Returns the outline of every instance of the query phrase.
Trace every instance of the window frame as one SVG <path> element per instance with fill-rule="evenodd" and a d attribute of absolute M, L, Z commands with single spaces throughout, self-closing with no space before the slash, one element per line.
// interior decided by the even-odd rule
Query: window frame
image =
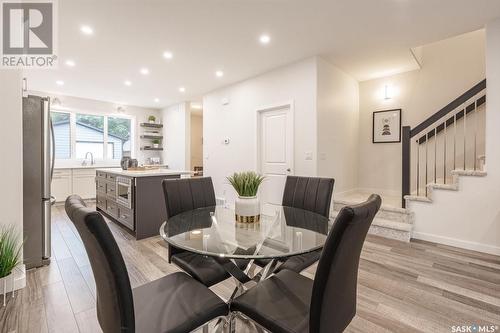
<path fill-rule="evenodd" d="M 119 164 L 120 161 L 109 157 L 107 149 L 108 145 L 108 117 L 117 118 L 121 118 L 130 120 L 130 138 L 131 156 L 134 158 L 136 154 L 135 139 L 135 135 L 136 117 L 132 115 L 112 113 L 101 113 L 84 110 L 70 110 L 66 108 L 58 107 L 51 107 L 51 112 L 65 113 L 70 115 L 70 158 L 66 159 L 56 159 L 56 161 L 66 163 L 76 163 L 80 164 L 85 160 L 82 158 L 76 158 L 76 118 L 77 114 L 96 116 L 104 118 L 103 141 L 103 158 L 95 159 L 93 160 L 102 164 Z"/>

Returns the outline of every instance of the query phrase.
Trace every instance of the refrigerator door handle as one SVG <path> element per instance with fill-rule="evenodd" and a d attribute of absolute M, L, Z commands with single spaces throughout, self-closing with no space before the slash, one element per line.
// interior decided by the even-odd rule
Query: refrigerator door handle
<path fill-rule="evenodd" d="M 54 168 L 55 162 L 55 135 L 54 130 L 53 123 L 49 115 L 50 126 L 51 138 L 52 139 L 51 142 L 52 142 L 51 147 L 51 165 L 50 182 L 52 181 L 53 177 Z M 49 114 L 50 116 L 50 106 L 49 108 Z"/>
<path fill-rule="evenodd" d="M 42 199 L 50 199 L 51 171 L 51 167 L 50 144 L 50 117 L 49 98 L 43 98 L 41 103 L 42 111 L 42 144 L 42 162 L 43 188 Z"/>
<path fill-rule="evenodd" d="M 42 227 L 43 228 L 42 243 L 43 252 L 42 256 L 45 260 L 51 257 L 51 222 L 50 224 L 51 218 L 51 200 L 43 200 L 43 215 L 44 223 Z"/>

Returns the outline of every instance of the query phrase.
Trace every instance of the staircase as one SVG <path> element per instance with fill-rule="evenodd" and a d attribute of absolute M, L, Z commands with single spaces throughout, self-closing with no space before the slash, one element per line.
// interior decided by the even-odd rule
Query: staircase
<path fill-rule="evenodd" d="M 391 198 L 382 196 L 382 205 L 379 211 L 375 217 L 368 233 L 380 236 L 407 242 L 410 240 L 414 214 L 408 210 L 404 208 L 397 207 L 390 204 L 395 201 Z M 344 196 L 334 199 L 333 206 L 333 210 L 330 214 L 331 218 L 335 218 L 339 212 L 344 207 L 360 203 L 368 199 L 369 193 L 357 193 L 356 195 Z"/>
<path fill-rule="evenodd" d="M 403 127 L 402 158 L 403 175 L 402 184 L 402 206 L 406 208 L 408 201 L 432 202 L 432 192 L 441 190 L 450 191 L 459 191 L 459 177 L 466 176 L 483 177 L 487 175 L 484 170 L 485 158 L 484 152 L 485 124 L 486 80 L 483 80 L 443 108 L 414 128 Z"/>
<path fill-rule="evenodd" d="M 433 204 L 433 194 L 437 191 L 460 191 L 460 177 L 485 177 L 485 130 L 486 80 L 483 80 L 418 125 L 413 128 L 407 126 L 403 127 L 402 136 L 402 196 L 394 198 L 382 195 L 382 206 L 375 218 L 368 233 L 407 242 L 411 239 L 414 224 L 417 219 L 414 213 L 407 208 L 411 201 L 415 201 Z M 363 201 L 368 197 L 370 193 L 352 193 L 335 197 L 330 217 L 335 217 L 344 206 L 357 204 Z"/>

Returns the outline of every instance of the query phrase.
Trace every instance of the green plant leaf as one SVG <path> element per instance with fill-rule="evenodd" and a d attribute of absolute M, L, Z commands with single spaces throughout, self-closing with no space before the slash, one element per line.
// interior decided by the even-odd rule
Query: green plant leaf
<path fill-rule="evenodd" d="M 261 185 L 265 178 L 265 177 L 260 175 L 253 171 L 247 171 L 245 172 L 235 173 L 232 175 L 227 177 L 227 179 L 232 186 L 238 194 L 239 196 L 246 197 L 251 197 L 256 196 L 260 185 Z"/>

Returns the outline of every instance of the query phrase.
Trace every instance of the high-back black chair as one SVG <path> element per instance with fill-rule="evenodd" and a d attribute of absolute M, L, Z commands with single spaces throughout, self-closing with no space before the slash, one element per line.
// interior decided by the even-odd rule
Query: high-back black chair
<path fill-rule="evenodd" d="M 291 176 L 287 176 L 283 194 L 282 205 L 290 207 L 299 208 L 320 214 L 326 217 L 329 217 L 334 183 L 334 179 L 330 178 L 309 177 Z"/>
<path fill-rule="evenodd" d="M 330 178 L 287 176 L 283 194 L 282 205 L 286 207 L 298 208 L 319 214 L 329 218 L 334 183 L 334 179 Z M 288 269 L 296 272 L 300 272 L 312 265 L 319 260 L 321 250 L 316 251 L 295 256 L 289 258 L 280 266 L 274 272 L 284 269 Z M 270 262 L 266 258 L 253 261 L 258 265 L 262 267 Z"/>
<path fill-rule="evenodd" d="M 215 206 L 216 204 L 215 194 L 211 177 L 202 177 L 200 178 L 168 179 L 162 181 L 167 214 L 167 223 L 169 218 L 189 210 L 200 208 Z M 169 245 L 168 250 L 169 262 L 173 262 L 183 270 L 202 283 L 207 286 L 211 286 L 224 280 L 230 277 L 229 273 L 213 258 L 185 251 Z"/>
<path fill-rule="evenodd" d="M 286 332 L 334 333 L 341 332 L 347 327 L 356 313 L 357 279 L 360 256 L 363 244 L 370 226 L 381 205 L 381 198 L 377 195 L 372 195 L 364 203 L 349 207 L 345 207 L 340 211 L 328 236 L 319 261 L 314 281 L 295 272 L 285 269 L 268 279 L 261 282 L 255 287 L 250 289 L 231 303 L 231 310 L 241 312 L 269 331 L 281 333 Z"/>
<path fill-rule="evenodd" d="M 223 302 L 210 290 L 184 273 L 174 273 L 134 289 L 131 288 L 128 272 L 119 248 L 107 224 L 101 214 L 88 208 L 79 196 L 74 195 L 66 198 L 65 207 L 68 216 L 75 226 L 84 244 L 92 269 L 96 285 L 96 304 L 98 321 L 104 333 L 115 332 L 188 332 L 217 317 L 224 316 L 228 313 L 227 305 Z"/>

